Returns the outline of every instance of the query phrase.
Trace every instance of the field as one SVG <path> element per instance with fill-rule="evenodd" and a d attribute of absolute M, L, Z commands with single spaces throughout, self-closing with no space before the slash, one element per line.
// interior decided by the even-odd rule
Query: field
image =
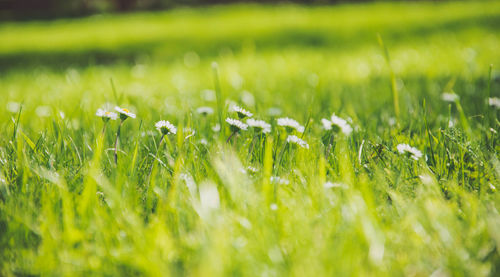
<path fill-rule="evenodd" d="M 500 1 L 369 4 L 328 6 L 260 5 L 235 5 L 45 21 L 0 22 L 0 239 L 0 276 L 112 276 L 116 275 L 179 276 L 498 276 L 500 272 L 500 163 L 499 159 L 500 35 Z M 238 123 L 229 124 L 226 119 L 245 115 L 234 111 L 235 104 L 254 114 L 250 117 L 270 123 L 262 129 Z M 114 106 L 126 108 L 137 117 L 127 117 L 125 110 L 116 121 L 95 115 L 100 107 L 116 113 Z M 173 123 L 157 130 L 154 125 L 161 120 Z M 295 124 L 282 118 L 294 118 L 300 126 L 283 126 Z"/>

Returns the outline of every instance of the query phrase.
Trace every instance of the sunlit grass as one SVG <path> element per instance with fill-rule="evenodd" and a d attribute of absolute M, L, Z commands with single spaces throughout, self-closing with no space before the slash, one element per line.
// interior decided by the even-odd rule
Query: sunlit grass
<path fill-rule="evenodd" d="M 0 123 L 0 275 L 180 275 L 209 276 L 228 275 L 263 276 L 451 275 L 496 276 L 500 270 L 500 228 L 498 108 L 487 101 L 499 95 L 498 70 L 500 35 L 491 25 L 499 20 L 497 2 L 437 4 L 384 4 L 325 7 L 279 7 L 237 6 L 56 21 L 3 24 L 0 28 L 0 61 L 2 65 Z M 105 121 L 95 114 L 100 107 L 114 112 L 115 105 L 127 109 L 137 117 Z M 399 95 L 400 117 L 395 117 L 389 67 L 393 70 Z M 376 40 L 379 32 L 392 58 L 388 66 Z M 96 58 L 95 52 L 115 57 L 105 63 Z M 298 121 L 279 120 L 285 116 Z"/>

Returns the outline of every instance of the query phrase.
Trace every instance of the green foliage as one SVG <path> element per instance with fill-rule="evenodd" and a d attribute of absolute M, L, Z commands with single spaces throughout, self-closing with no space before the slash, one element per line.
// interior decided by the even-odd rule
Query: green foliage
<path fill-rule="evenodd" d="M 500 35 L 494 27 L 500 20 L 496 3 L 460 3 L 434 4 L 377 4 L 321 8 L 240 6 L 46 22 L 0 24 L 1 92 L 7 109 L 0 109 L 0 255 L 0 275 L 194 275 L 291 276 L 360 275 L 454 275 L 495 276 L 500 272 L 500 226 L 498 109 L 486 104 L 489 97 L 499 97 L 498 70 Z M 239 131 L 226 143 L 232 132 L 223 119 L 238 116 L 229 109 L 234 102 L 272 125 L 272 133 L 261 135 L 251 129 Z M 119 121 L 103 122 L 94 112 L 108 102 L 133 111 L 138 117 L 126 119 L 121 127 L 115 164 L 114 147 Z M 320 120 L 334 114 L 347 120 L 353 130 L 350 135 L 325 131 Z M 276 118 L 289 116 L 306 127 L 303 133 L 278 126 Z M 177 126 L 177 133 L 162 137 L 154 125 L 158 120 L 167 120 Z M 397 152 L 399 144 L 409 144 L 424 153 L 421 159 Z M 308 143 L 308 149 L 286 141 L 290 131 Z M 375 34 L 380 33 L 390 57 L 389 66 Z M 399 118 L 394 117 L 393 90 L 398 92 Z M 460 96 L 451 103 L 441 100 L 444 92 Z M 215 111 L 205 116 L 196 111 L 203 105 Z"/>

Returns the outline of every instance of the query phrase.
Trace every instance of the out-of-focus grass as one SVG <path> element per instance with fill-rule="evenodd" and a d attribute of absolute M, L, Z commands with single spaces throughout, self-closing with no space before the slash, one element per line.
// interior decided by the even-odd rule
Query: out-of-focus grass
<path fill-rule="evenodd" d="M 47 22 L 11 23 L 0 25 L 0 92 L 4 100 L 0 105 L 0 246 L 0 275 L 243 275 L 247 276 L 376 275 L 497 275 L 500 270 L 500 217 L 498 141 L 498 109 L 487 104 L 487 98 L 499 95 L 498 71 L 493 70 L 491 86 L 488 90 L 488 65 L 498 66 L 500 35 L 496 29 L 500 16 L 497 2 L 461 2 L 432 4 L 378 4 L 326 7 L 277 6 L 235 6 Z M 218 121 L 212 61 L 218 62 L 223 113 L 235 117 L 227 109 L 233 101 L 254 112 L 254 117 L 271 122 L 273 131 L 266 137 L 255 138 L 253 131 L 243 132 L 226 145 L 229 128 L 213 131 Z M 111 122 L 102 134 L 103 122 L 94 115 L 96 109 L 108 101 L 135 111 L 137 118 L 126 120 L 121 131 L 118 165 L 113 163 L 113 146 L 118 122 Z M 308 126 L 304 135 L 297 134 L 309 143 L 309 150 L 285 144 L 286 131 L 276 126 L 277 116 L 289 116 Z M 352 120 L 353 132 L 348 138 L 338 133 L 331 142 L 319 122 L 333 113 Z M 375 37 L 379 32 L 388 47 L 400 97 L 401 118 L 394 117 L 388 67 Z M 170 135 L 159 148 L 155 121 L 166 119 L 178 126 L 178 135 Z M 419 161 L 397 153 L 398 143 L 410 143 L 425 154 Z M 200 106 L 212 107 L 217 113 L 204 117 L 195 111 Z M 458 102 L 443 102 L 442 92 L 459 94 Z M 197 132 L 188 138 L 186 126 Z"/>
<path fill-rule="evenodd" d="M 77 20 L 60 20 L 52 22 L 38 22 L 18 24 L 3 24 L 0 28 L 0 62 L 6 64 L 44 62 L 52 66 L 66 61 L 87 62 L 89 58 L 95 62 L 124 58 L 129 59 L 145 53 L 153 53 L 156 58 L 174 58 L 189 51 L 194 51 L 203 56 L 217 56 L 223 47 L 239 52 L 250 44 L 261 50 L 280 51 L 284 48 L 304 48 L 313 47 L 324 51 L 341 50 L 363 50 L 367 45 L 372 45 L 376 33 L 381 33 L 385 39 L 408 44 L 423 41 L 432 50 L 433 36 L 449 35 L 443 38 L 453 45 L 458 42 L 488 42 L 485 46 L 493 47 L 498 43 L 486 35 L 495 31 L 500 22 L 498 12 L 500 5 L 496 2 L 466 3 L 384 4 L 306 8 L 299 6 L 262 7 L 258 6 L 235 6 L 190 10 L 178 10 L 164 13 L 146 14 L 133 14 L 119 17 L 99 16 Z"/>

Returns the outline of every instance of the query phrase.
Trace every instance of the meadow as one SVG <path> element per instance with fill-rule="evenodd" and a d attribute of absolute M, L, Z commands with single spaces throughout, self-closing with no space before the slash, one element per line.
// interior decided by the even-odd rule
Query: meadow
<path fill-rule="evenodd" d="M 473 1 L 434 3 L 385 3 L 327 6 L 273 5 L 234 5 L 55 20 L 0 23 L 0 276 L 132 276 L 498 276 L 500 272 L 500 163 L 499 159 L 500 55 L 500 1 Z"/>

